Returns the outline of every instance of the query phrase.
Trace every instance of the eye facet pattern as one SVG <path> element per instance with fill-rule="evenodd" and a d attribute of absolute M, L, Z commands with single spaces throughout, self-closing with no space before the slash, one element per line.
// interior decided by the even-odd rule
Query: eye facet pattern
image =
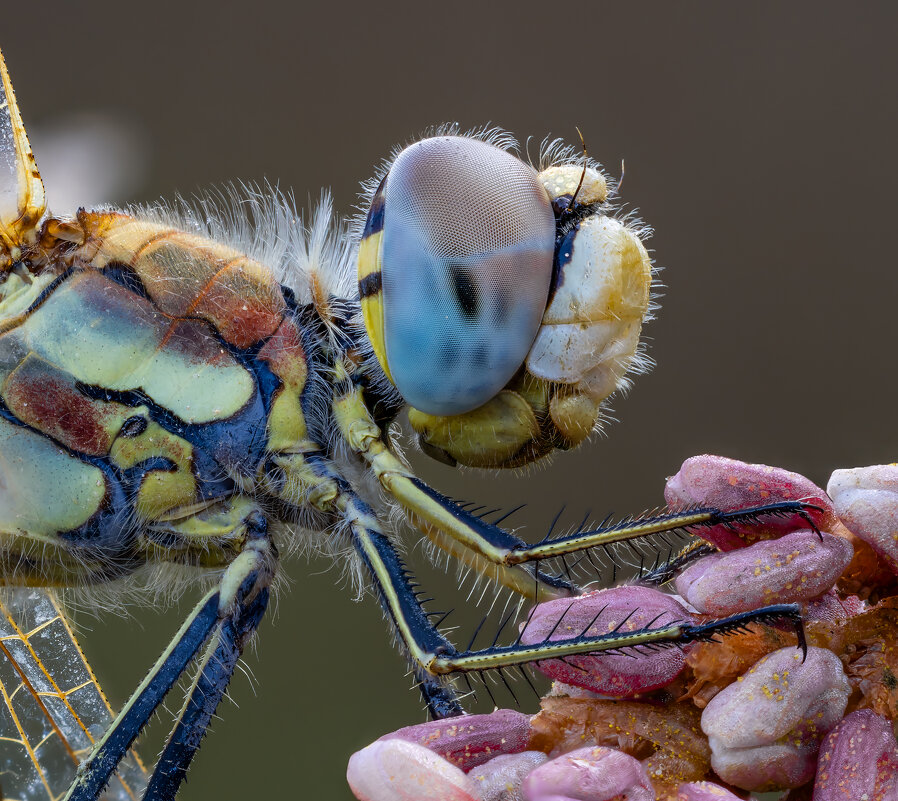
<path fill-rule="evenodd" d="M 406 401 L 415 408 L 435 415 L 456 415 L 479 407 L 496 395 L 524 362 L 545 310 L 552 271 L 555 223 L 549 199 L 534 170 L 511 154 L 486 142 L 467 137 L 443 136 L 420 141 L 402 151 L 393 164 L 374 203 L 382 202 L 383 228 L 378 250 L 382 289 L 383 343 L 377 350 L 387 372 Z M 362 279 L 370 289 L 377 284 L 368 271 Z"/>

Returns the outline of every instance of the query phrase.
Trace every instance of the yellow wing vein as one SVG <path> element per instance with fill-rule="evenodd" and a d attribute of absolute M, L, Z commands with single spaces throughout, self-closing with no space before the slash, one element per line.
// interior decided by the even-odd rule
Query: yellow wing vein
<path fill-rule="evenodd" d="M 28 741 L 27 736 L 21 723 L 14 709 L 10 695 L 6 692 L 6 688 L 0 681 L 0 692 L 3 696 L 18 731 L 21 737 L 20 741 L 13 741 L 23 745 L 36 769 L 49 798 L 53 798 L 54 796 L 46 777 L 34 750 Z M 16 665 L 18 673 L 18 667 L 12 655 L 4 645 L 0 644 L 0 647 L 12 664 Z"/>
<path fill-rule="evenodd" d="M 20 629 L 17 627 L 18 636 L 26 640 L 30 638 L 51 625 L 59 619 L 62 620 L 63 616 L 61 612 L 54 602 L 54 606 L 57 610 L 58 618 L 52 618 L 38 625 L 26 633 L 22 633 Z"/>
<path fill-rule="evenodd" d="M 58 735 L 66 750 L 78 765 L 79 760 L 67 737 L 59 728 L 54 717 L 46 707 L 42 700 L 42 696 L 58 697 L 64 704 L 78 725 L 84 732 L 92 744 L 94 739 L 68 700 L 67 693 L 61 690 L 28 640 L 28 636 L 23 633 L 8 611 L 4 607 L 9 622 L 17 633 L 40 669 L 53 688 L 54 693 L 38 692 L 13 656 L 4 645 L 0 645 L 16 671 L 20 676 L 50 722 L 54 730 Z M 65 627 L 64 619 L 54 599 L 54 607 L 57 612 L 57 617 L 38 627 L 33 631 L 38 631 L 48 624 L 60 620 Z M 78 652 L 85 664 L 87 663 L 78 645 Z M 72 636 L 72 643 L 76 642 Z M 91 679 L 95 680 L 91 672 Z M 66 625 L 67 632 L 71 633 Z"/>
<path fill-rule="evenodd" d="M 70 642 L 75 645 L 83 666 L 89 677 L 89 681 L 85 682 L 78 686 L 70 689 L 63 700 L 68 708 L 72 708 L 68 700 L 68 695 L 88 686 L 93 686 L 106 708 L 111 719 L 115 719 L 115 714 L 98 681 L 76 638 L 65 613 L 55 595 L 51 595 L 50 599 L 59 620 L 64 628 Z M 132 788 L 120 774 L 118 779 L 129 798 L 136 799 L 136 795 Z M 96 741 L 72 709 L 71 711 L 91 743 Z M 130 750 L 129 755 L 143 771 L 143 764 L 135 750 Z M 42 668 L 46 674 L 46 670 L 41 663 Z"/>
<path fill-rule="evenodd" d="M 89 677 L 89 682 L 86 682 L 84 686 L 89 683 L 93 684 L 97 691 L 111 717 L 115 717 L 113 710 L 102 690 L 101 686 L 94 673 L 88 661 L 81 650 L 80 646 L 68 621 L 67 617 L 55 596 L 51 596 L 51 601 L 61 623 L 64 628 L 69 639 L 76 647 L 84 667 Z"/>
<path fill-rule="evenodd" d="M 13 633 L 0 636 L 0 657 L 5 657 L 20 682 L 14 690 L 10 691 L 11 681 L 0 681 L 0 689 L 21 739 L 0 736 L 0 742 L 10 742 L 24 748 L 36 771 L 35 778 L 42 783 L 50 801 L 56 801 L 50 783 L 55 780 L 42 763 L 41 748 L 55 738 L 76 767 L 88 752 L 90 747 L 79 747 L 81 731 L 92 745 L 96 740 L 77 709 L 81 703 L 74 695 L 80 691 L 89 690 L 106 711 L 110 721 L 115 715 L 71 628 L 64 610 L 53 593 L 45 593 L 42 598 L 51 604 L 44 621 L 25 632 L 26 623 L 0 598 L 0 609 Z M 40 657 L 39 651 L 46 647 L 39 639 L 32 643 L 31 638 L 53 626 L 49 633 L 53 636 L 59 636 L 54 623 L 63 628 L 68 663 L 81 679 L 77 685 L 63 689 L 52 674 L 53 666 Z M 25 722 L 13 707 L 12 699 L 26 691 L 30 702 L 36 705 L 49 728 L 38 742 L 29 742 Z M 116 777 L 116 783 L 124 793 L 120 798 L 137 799 L 137 793 L 120 772 Z M 127 758 L 145 775 L 145 770 L 137 754 L 132 749 Z M 47 685 L 38 691 L 35 683 L 42 685 Z"/>

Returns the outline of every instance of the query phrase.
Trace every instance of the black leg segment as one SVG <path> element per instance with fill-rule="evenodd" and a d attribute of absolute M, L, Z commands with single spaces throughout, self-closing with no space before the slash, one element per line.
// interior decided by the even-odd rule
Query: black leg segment
<path fill-rule="evenodd" d="M 66 797 L 66 801 L 95 801 L 106 787 L 112 774 L 166 694 L 178 680 L 219 621 L 219 593 L 215 591 L 207 595 L 195 609 L 175 638 L 103 737 L 97 744 L 90 756 L 80 767 L 76 779 Z"/>
<path fill-rule="evenodd" d="M 156 766 L 144 796 L 144 801 L 168 801 L 174 797 L 200 744 L 202 738 L 226 689 L 247 641 L 257 628 L 267 607 L 269 591 L 265 586 L 245 607 L 241 606 L 237 614 L 224 620 L 210 642 L 196 678 L 192 684 L 183 709 Z"/>
<path fill-rule="evenodd" d="M 244 520 L 247 540 L 242 550 L 227 567 L 218 586 L 202 599 L 81 767 L 65 801 L 96 801 L 108 783 L 111 775 L 150 717 L 202 647 L 208 642 L 201 664 L 161 757 L 152 775 L 144 798 L 165 801 L 173 799 L 229 681 L 247 641 L 257 627 L 267 607 L 270 583 L 276 565 L 277 551 L 267 532 L 266 522 L 260 514 L 254 513 Z"/>

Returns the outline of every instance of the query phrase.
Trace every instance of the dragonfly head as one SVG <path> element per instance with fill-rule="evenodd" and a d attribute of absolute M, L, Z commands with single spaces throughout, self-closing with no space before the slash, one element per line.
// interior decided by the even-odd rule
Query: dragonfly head
<path fill-rule="evenodd" d="M 373 194 L 359 249 L 359 290 L 368 336 L 384 372 L 411 408 L 408 416 L 426 452 L 445 461 L 483 467 L 516 466 L 580 443 L 598 425 L 601 402 L 626 383 L 626 372 L 646 359 L 638 352 L 641 325 L 648 312 L 651 262 L 638 236 L 622 222 L 607 215 L 608 183 L 598 168 L 561 157 L 539 172 L 503 147 L 476 137 L 445 135 L 424 139 L 398 152 Z"/>

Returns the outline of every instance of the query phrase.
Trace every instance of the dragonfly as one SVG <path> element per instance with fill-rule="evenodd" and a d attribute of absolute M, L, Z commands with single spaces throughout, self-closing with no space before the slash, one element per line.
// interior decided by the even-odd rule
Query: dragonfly
<path fill-rule="evenodd" d="M 518 156 L 512 137 L 494 128 L 465 133 L 448 126 L 395 151 L 365 188 L 367 213 L 347 224 L 325 202 L 304 222 L 289 198 L 274 190 L 234 190 L 184 203 L 125 210 L 81 209 L 73 216 L 52 216 L 4 60 L 0 54 L 0 582 L 36 609 L 51 602 L 52 588 L 152 589 L 187 570 L 206 591 L 117 716 L 90 723 L 69 758 L 80 762 L 64 798 L 94 801 L 117 773 L 127 787 L 141 787 L 128 750 L 174 685 L 185 678 L 184 702 L 143 792 L 144 799 L 173 799 L 239 661 L 265 613 L 281 555 L 304 545 L 330 552 L 355 582 L 377 598 L 432 716 L 443 718 L 466 713 L 454 679 L 580 654 L 634 647 L 673 647 L 726 634 L 753 620 L 801 622 L 797 605 L 778 605 L 708 623 L 679 622 L 536 643 L 458 649 L 428 612 L 399 548 L 398 510 L 435 550 L 531 603 L 580 594 L 565 558 L 669 532 L 807 511 L 799 501 L 731 511 L 708 508 L 664 512 L 576 530 L 531 544 L 418 479 L 395 447 L 390 433 L 403 409 L 424 453 L 449 464 L 480 468 L 516 468 L 585 442 L 600 422 L 603 403 L 648 364 L 640 344 L 641 326 L 651 312 L 652 265 L 637 223 L 615 215 L 613 183 L 586 154 L 557 142 L 544 145 L 537 168 Z M 78 686 L 100 692 L 94 678 L 59 683 L 46 697 L 42 667 L 66 657 L 90 670 L 67 635 L 50 642 L 38 660 L 6 656 L 29 698 L 72 699 Z M 47 757 L 28 754 L 33 767 L 44 774 L 57 770 Z M 55 606 L 50 621 L 64 626 L 65 618 Z M 46 717 L 39 703 L 27 720 Z"/>

